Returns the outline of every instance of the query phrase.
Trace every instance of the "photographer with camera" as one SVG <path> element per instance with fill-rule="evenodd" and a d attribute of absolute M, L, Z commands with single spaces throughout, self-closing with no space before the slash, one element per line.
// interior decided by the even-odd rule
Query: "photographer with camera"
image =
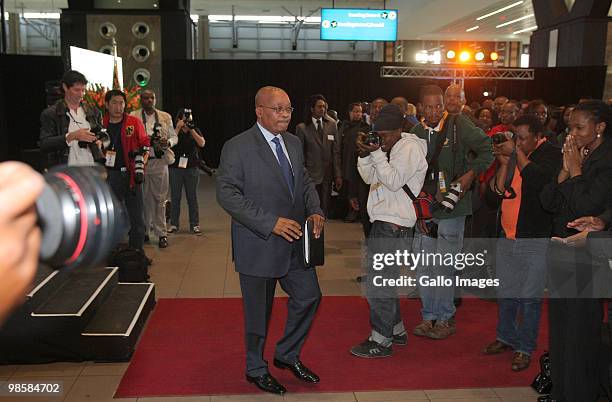
<path fill-rule="evenodd" d="M 61 81 L 64 97 L 44 110 L 40 116 L 41 126 L 39 143 L 41 151 L 46 157 L 46 168 L 64 163 L 71 165 L 91 165 L 97 162 L 104 163 L 100 149 L 101 145 L 95 133 L 100 131 L 100 114 L 98 110 L 82 102 L 86 87 L 88 82 L 85 76 L 78 71 L 70 70 L 63 75 Z M 96 157 L 91 153 L 96 152 Z"/>
<path fill-rule="evenodd" d="M 103 126 L 107 129 L 110 139 L 110 144 L 106 151 L 106 166 L 108 174 L 108 183 L 119 200 L 124 203 L 129 216 L 130 227 L 129 236 L 129 247 L 143 250 L 145 229 L 143 212 L 144 208 L 143 196 L 144 167 L 148 158 L 150 142 L 142 123 L 138 118 L 125 114 L 126 96 L 122 91 L 113 89 L 107 92 L 105 96 L 105 104 L 107 112 L 103 120 Z"/>
<path fill-rule="evenodd" d="M 470 188 L 474 179 L 493 162 L 491 140 L 462 113 L 451 115 L 445 112 L 444 98 L 440 86 L 428 85 L 421 89 L 420 98 L 424 119 L 422 123 L 414 126 L 411 132 L 428 142 L 428 162 L 429 166 L 423 190 L 435 198 L 441 207 L 433 213 L 433 219 L 426 225 L 419 225 L 415 232 L 414 249 L 443 255 L 447 253 L 456 254 L 462 251 L 466 216 L 472 213 L 471 193 Z M 454 286 L 420 286 L 419 291 L 422 303 L 422 322 L 412 331 L 415 335 L 438 339 L 445 339 L 456 332 L 454 316 Z M 456 270 L 454 266 L 426 266 L 420 265 L 416 268 L 419 281 L 425 276 L 443 276 L 455 282 Z"/>
<path fill-rule="evenodd" d="M 545 185 L 552 181 L 561 163 L 561 153 L 543 137 L 543 128 L 538 118 L 527 115 L 514 120 L 514 138 L 506 133 L 497 133 L 504 138 L 497 141 L 492 147 L 499 167 L 487 186 L 485 199 L 492 208 L 499 209 L 498 218 L 499 233 L 496 248 L 496 275 L 499 280 L 498 297 L 499 310 L 496 339 L 483 350 L 485 354 L 492 355 L 514 350 L 511 366 L 512 371 L 521 371 L 529 367 L 532 353 L 536 350 L 542 299 L 546 282 L 546 257 L 553 216 L 543 209 L 538 196 Z M 508 101 L 502 108 L 502 123 L 506 109 L 514 105 Z"/>
<path fill-rule="evenodd" d="M 426 153 L 427 149 L 426 142 L 413 134 L 403 133 L 404 114 L 397 105 L 388 104 L 381 109 L 373 128 L 378 131 L 368 134 L 360 133 L 356 143 L 359 155 L 358 170 L 365 183 L 370 185 L 367 207 L 372 226 L 368 236 L 368 270 L 366 278 L 366 293 L 370 309 L 371 334 L 365 341 L 350 350 L 353 355 L 365 358 L 371 358 L 391 356 L 393 344 L 407 345 L 407 335 L 401 318 L 399 302 L 396 287 L 387 285 L 380 286 L 375 282 L 378 275 L 388 279 L 397 279 L 399 275 L 399 266 L 387 266 L 377 271 L 370 259 L 374 254 L 379 252 L 392 253 L 411 250 L 413 230 L 417 220 L 417 216 L 407 190 L 417 195 L 420 191 L 427 169 Z"/>
<path fill-rule="evenodd" d="M 175 162 L 169 167 L 170 177 L 171 201 L 171 215 L 169 233 L 177 232 L 179 228 L 180 209 L 183 187 L 185 190 L 189 212 L 189 222 L 191 232 L 198 236 L 202 234 L 199 222 L 199 210 L 197 192 L 199 181 L 200 148 L 204 148 L 205 140 L 201 132 L 196 126 L 190 109 L 180 109 L 176 115 L 176 130 L 178 137 L 178 143 L 172 148 L 175 155 Z"/>
<path fill-rule="evenodd" d="M 44 183 L 42 176 L 25 164 L 18 162 L 5 162 L 0 164 L 0 219 L 0 254 L 2 258 L 0 262 L 0 325 L 8 315 L 14 306 L 23 301 L 35 275 L 38 263 L 41 235 L 37 222 L 37 216 L 35 208 L 35 201 L 42 192 Z"/>
<path fill-rule="evenodd" d="M 158 248 L 164 248 L 168 246 L 165 212 L 165 204 L 168 199 L 169 187 L 169 178 L 168 165 L 174 163 L 174 153 L 168 149 L 177 144 L 178 140 L 177 134 L 175 133 L 171 115 L 156 108 L 156 93 L 152 90 L 148 89 L 141 92 L 140 97 L 142 108 L 132 112 L 131 115 L 141 120 L 150 139 L 151 147 L 145 173 L 144 188 L 144 204 L 145 242 L 148 242 L 151 228 L 158 239 Z"/>

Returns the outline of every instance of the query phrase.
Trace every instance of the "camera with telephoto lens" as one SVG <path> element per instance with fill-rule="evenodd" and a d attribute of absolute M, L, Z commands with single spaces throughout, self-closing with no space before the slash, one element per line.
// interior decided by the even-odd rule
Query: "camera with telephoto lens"
<path fill-rule="evenodd" d="M 139 184 L 144 182 L 144 154 L 149 151 L 149 147 L 143 146 L 135 150 L 129 151 L 129 157 L 134 160 L 135 166 L 135 183 Z"/>
<path fill-rule="evenodd" d="M 123 205 L 117 199 L 106 182 L 106 170 L 100 166 L 71 166 L 61 165 L 53 168 L 43 175 L 46 183 L 42 192 L 36 202 L 36 207 L 41 234 L 40 261 L 54 269 L 65 268 L 71 269 L 83 267 L 96 266 L 105 263 L 108 255 L 127 232 L 128 222 Z"/>
<path fill-rule="evenodd" d="M 513 134 L 512 132 L 497 132 L 499 133 L 495 133 L 492 137 L 491 136 L 493 144 L 498 145 L 508 141 L 509 138 L 512 138 Z M 508 136 L 509 133 L 509 137 Z"/>
<path fill-rule="evenodd" d="M 449 213 L 453 211 L 455 207 L 461 196 L 461 187 L 460 183 L 452 183 L 451 187 L 447 193 L 444 197 L 441 203 L 440 203 L 443 208 L 445 212 Z"/>
<path fill-rule="evenodd" d="M 185 122 L 185 126 L 189 128 L 190 129 L 194 129 L 196 126 L 195 122 L 193 118 L 192 110 L 184 107 L 183 112 L 183 117 Z"/>
<path fill-rule="evenodd" d="M 107 148 L 110 144 L 110 138 L 107 132 L 106 128 L 98 126 L 90 129 L 90 131 L 96 136 L 96 140 L 92 142 L 79 141 L 78 144 L 80 148 L 88 148 L 90 151 L 95 162 L 103 165 L 106 163 L 106 159 L 101 149 L 97 145 L 95 141 L 99 140 L 104 148 Z"/>
<path fill-rule="evenodd" d="M 381 144 L 380 137 L 377 131 L 372 131 L 367 134 L 365 141 L 364 139 L 364 144 L 380 146 Z"/>
<path fill-rule="evenodd" d="M 155 123 L 153 128 L 153 132 L 150 138 L 151 147 L 154 151 L 157 158 L 161 158 L 166 150 L 167 150 L 169 145 L 167 141 L 162 145 L 162 140 L 161 129 L 162 127 L 160 123 Z"/>

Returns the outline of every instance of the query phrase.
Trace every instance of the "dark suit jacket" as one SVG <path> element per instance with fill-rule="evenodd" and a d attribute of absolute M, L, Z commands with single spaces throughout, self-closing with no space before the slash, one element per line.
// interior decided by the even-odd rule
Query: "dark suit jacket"
<path fill-rule="evenodd" d="M 309 124 L 301 123 L 296 126 L 296 136 L 302 141 L 306 163 L 306 167 L 312 179 L 315 184 L 320 184 L 323 180 L 326 174 L 331 174 L 333 178 L 338 177 L 342 177 L 341 164 L 341 142 L 335 122 L 324 117 L 323 120 L 323 138 L 317 134 L 315 125 L 309 122 Z M 334 137 L 333 141 L 329 140 L 329 136 Z"/>
<path fill-rule="evenodd" d="M 290 243 L 281 237 L 273 234 L 272 231 L 279 217 L 292 219 L 303 225 L 306 218 L 312 214 L 323 215 L 314 185 L 305 168 L 301 142 L 289 132 L 282 135 L 294 173 L 294 195 L 293 199 L 280 169 L 278 161 L 257 125 L 225 142 L 222 150 L 217 180 L 217 201 L 232 216 L 232 248 L 236 271 L 243 274 L 260 277 L 275 278 L 284 276 L 290 268 L 292 251 L 294 246 L 303 262 L 302 249 L 298 242 Z"/>

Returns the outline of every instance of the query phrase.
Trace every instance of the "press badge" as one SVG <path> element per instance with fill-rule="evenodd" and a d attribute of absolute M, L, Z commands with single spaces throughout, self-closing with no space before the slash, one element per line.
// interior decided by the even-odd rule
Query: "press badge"
<path fill-rule="evenodd" d="M 184 157 L 180 157 L 178 167 L 181 168 L 187 168 L 188 158 L 183 156 Z"/>
<path fill-rule="evenodd" d="M 335 141 L 335 139 L 334 135 L 329 135 L 327 136 L 329 141 Z"/>
<path fill-rule="evenodd" d="M 106 159 L 105 166 L 110 167 L 112 167 L 111 168 L 115 166 L 116 156 L 116 151 L 110 150 L 109 149 L 106 153 Z"/>
<path fill-rule="evenodd" d="M 377 183 L 375 186 L 374 191 L 375 192 L 374 196 L 374 200 L 375 204 L 377 204 L 383 201 L 384 201 L 384 188 L 382 184 L 381 183 Z"/>

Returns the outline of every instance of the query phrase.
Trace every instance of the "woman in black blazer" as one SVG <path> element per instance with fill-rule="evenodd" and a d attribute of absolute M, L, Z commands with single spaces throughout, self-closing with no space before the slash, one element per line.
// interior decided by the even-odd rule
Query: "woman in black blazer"
<path fill-rule="evenodd" d="M 598 367 L 598 358 L 601 351 L 600 329 L 603 316 L 602 302 L 594 292 L 593 281 L 595 267 L 591 262 L 591 257 L 584 249 L 572 248 L 561 242 L 553 242 L 548 252 L 549 326 L 549 337 L 553 388 L 551 396 L 538 399 L 547 401 L 588 402 L 597 400 L 600 391 Z M 554 214 L 552 230 L 552 237 L 565 238 L 578 232 L 568 227 L 568 223 L 582 216 L 598 216 L 612 205 L 612 110 L 603 101 L 588 101 L 577 106 L 571 114 L 569 125 L 570 130 L 563 147 L 563 165 L 556 179 L 542 190 L 541 199 L 543 207 Z"/>

